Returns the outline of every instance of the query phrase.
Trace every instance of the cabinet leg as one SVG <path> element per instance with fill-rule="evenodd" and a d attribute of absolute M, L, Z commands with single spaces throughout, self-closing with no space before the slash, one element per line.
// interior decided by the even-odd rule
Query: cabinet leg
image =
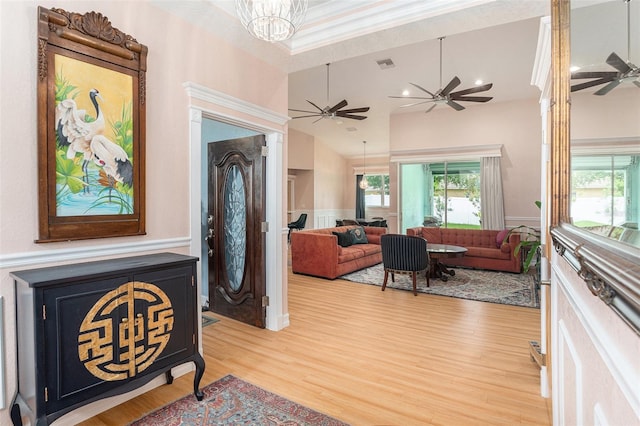
<path fill-rule="evenodd" d="M 172 374 L 172 370 L 170 369 L 165 373 L 166 377 L 166 384 L 170 384 L 169 385 L 173 383 L 173 380 L 174 378 Z"/>
<path fill-rule="evenodd" d="M 20 409 L 20 406 L 16 403 L 14 403 L 11 408 L 10 414 L 13 426 L 23 426 Z"/>
<path fill-rule="evenodd" d="M 198 401 L 202 401 L 204 395 L 200 388 L 200 382 L 205 370 L 205 362 L 199 352 L 196 352 L 194 362 L 196 366 L 196 370 L 194 378 L 194 393 Z"/>

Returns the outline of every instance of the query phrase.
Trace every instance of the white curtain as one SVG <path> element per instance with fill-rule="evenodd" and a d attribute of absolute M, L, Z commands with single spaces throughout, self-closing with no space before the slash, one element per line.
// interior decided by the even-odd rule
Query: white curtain
<path fill-rule="evenodd" d="M 505 229 L 503 192 L 500 163 L 500 157 L 481 157 L 481 207 L 482 229 L 495 230 L 500 230 Z"/>

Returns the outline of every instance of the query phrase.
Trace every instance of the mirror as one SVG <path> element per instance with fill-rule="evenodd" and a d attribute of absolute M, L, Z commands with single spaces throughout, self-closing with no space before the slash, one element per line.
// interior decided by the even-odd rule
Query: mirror
<path fill-rule="evenodd" d="M 630 16 L 636 32 L 633 39 L 625 37 L 627 27 L 626 12 L 627 2 L 618 0 L 571 10 L 569 1 L 553 0 L 551 21 L 552 31 L 552 101 L 550 111 L 551 145 L 550 222 L 554 248 L 577 272 L 591 292 L 612 309 L 640 335 L 640 247 L 620 240 L 621 230 L 612 233 L 592 232 L 598 225 L 578 227 L 573 222 L 570 206 L 574 196 L 571 183 L 571 163 L 576 167 L 575 188 L 578 184 L 577 168 L 600 164 L 603 179 L 607 169 L 613 186 L 621 179 L 633 189 L 609 190 L 614 199 L 604 198 L 610 209 L 616 210 L 615 195 L 621 192 L 632 213 L 623 214 L 637 221 L 637 196 L 640 177 L 632 171 L 623 178 L 615 178 L 618 169 L 630 167 L 637 158 L 636 148 L 639 140 L 640 90 L 634 82 L 636 78 L 625 80 L 604 95 L 593 95 L 608 82 L 570 93 L 571 79 L 570 60 L 578 62 L 584 56 L 581 65 L 588 71 L 608 71 L 606 60 L 613 51 L 623 51 L 617 55 L 627 59 L 626 42 L 634 62 L 640 62 L 637 52 L 639 18 L 638 2 L 633 2 Z M 600 182 L 597 178 L 590 177 L 590 182 Z M 574 45 L 568 44 L 571 36 Z M 583 213 L 575 211 L 575 217 Z M 609 168 L 603 167 L 608 160 Z M 607 158 L 596 158 L 599 154 Z"/>
<path fill-rule="evenodd" d="M 571 12 L 571 139 L 570 212 L 573 225 L 603 236 L 640 247 L 639 215 L 640 193 L 640 118 L 640 72 L 623 63 L 614 67 L 615 55 L 624 62 L 640 65 L 640 1 L 615 0 L 584 7 L 574 7 Z M 628 77 L 619 83 L 618 74 L 626 70 Z"/>

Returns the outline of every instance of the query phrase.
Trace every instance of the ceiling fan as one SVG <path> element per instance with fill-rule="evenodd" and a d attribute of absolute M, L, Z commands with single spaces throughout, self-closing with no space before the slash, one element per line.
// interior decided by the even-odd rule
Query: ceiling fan
<path fill-rule="evenodd" d="M 490 83 L 475 87 L 454 92 L 451 91 L 462 83 L 456 75 L 443 89 L 442 86 L 442 40 L 446 37 L 439 37 L 440 43 L 440 89 L 433 93 L 418 85 L 410 82 L 410 84 L 428 94 L 430 97 L 408 96 L 388 96 L 391 98 L 416 99 L 420 99 L 421 101 L 400 106 L 402 107 L 409 107 L 425 103 L 433 102 L 434 103 L 430 108 L 426 110 L 427 113 L 434 109 L 437 105 L 445 104 L 458 111 L 464 110 L 466 108 L 457 102 L 461 101 L 470 102 L 487 102 L 494 98 L 485 96 L 465 96 L 471 94 L 486 91 L 492 88 L 492 83 Z"/>
<path fill-rule="evenodd" d="M 293 117 L 291 118 L 293 119 L 315 117 L 319 117 L 314 123 L 322 119 L 345 118 L 357 120 L 363 120 L 368 117 L 361 115 L 354 115 L 357 113 L 363 113 L 369 111 L 369 107 L 365 107 L 349 109 L 342 109 L 348 105 L 347 100 L 343 100 L 331 107 L 327 105 L 325 108 L 321 108 L 311 101 L 307 100 L 308 103 L 315 107 L 318 111 L 312 111 L 296 109 L 289 109 L 289 111 L 299 112 L 309 114 Z M 330 63 L 327 63 L 327 104 L 329 103 L 329 69 Z"/>
<path fill-rule="evenodd" d="M 622 83 L 631 82 L 640 88 L 640 83 L 637 78 L 640 78 L 640 68 L 630 62 L 630 0 L 624 0 L 627 5 L 627 61 L 622 60 L 614 51 L 606 58 L 606 63 L 618 71 L 612 71 L 574 72 L 571 76 L 572 79 L 596 79 L 583 83 L 577 84 L 571 87 L 571 92 L 573 92 L 595 86 L 608 83 L 607 85 L 594 92 L 594 95 L 605 95 Z"/>

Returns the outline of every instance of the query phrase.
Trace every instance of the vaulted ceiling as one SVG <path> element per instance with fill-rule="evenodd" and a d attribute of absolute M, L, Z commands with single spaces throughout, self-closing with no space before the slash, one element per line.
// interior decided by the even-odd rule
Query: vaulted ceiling
<path fill-rule="evenodd" d="M 427 110 L 429 104 L 406 108 L 399 107 L 410 102 L 403 99 L 390 99 L 390 95 L 399 96 L 407 88 L 413 97 L 424 95 L 408 83 L 415 83 L 433 92 L 440 88 L 440 65 L 442 65 L 442 85 L 446 85 L 455 75 L 463 82 L 456 90 L 473 87 L 477 79 L 493 83 L 493 89 L 478 95 L 494 96 L 492 103 L 539 97 L 539 90 L 530 84 L 536 51 L 540 18 L 549 14 L 549 0 L 310 0 L 305 23 L 292 39 L 284 43 L 271 44 L 252 38 L 237 20 L 232 0 L 187 1 L 151 0 L 156 4 L 228 40 L 235 45 L 290 73 L 289 84 L 289 108 L 314 110 L 308 100 L 323 108 L 347 99 L 350 108 L 369 106 L 368 118 L 362 121 L 325 119 L 316 122 L 311 118 L 291 120 L 288 127 L 316 136 L 344 156 L 359 156 L 362 152 L 362 141 L 367 139 L 367 152 L 372 155 L 388 153 L 389 117 L 394 114 Z M 622 0 L 573 0 L 573 4 L 580 7 L 605 3 L 584 26 L 593 37 L 587 50 L 590 56 L 582 61 L 586 64 L 602 64 L 609 53 L 617 49 L 622 57 L 626 57 L 625 7 Z M 457 111 L 440 104 L 432 113 L 458 114 L 463 121 L 465 111 Z M 393 62 L 393 67 L 379 67 L 378 61 L 388 59 Z M 482 108 L 485 104 L 468 102 L 463 105 L 468 108 Z M 441 64 L 438 37 L 444 37 Z M 597 37 L 600 28 L 607 31 L 607 38 Z M 329 85 L 327 88 L 327 63 L 331 63 Z M 603 16 L 602 10 L 613 9 L 615 13 Z M 301 115 L 291 111 L 290 116 Z"/>

